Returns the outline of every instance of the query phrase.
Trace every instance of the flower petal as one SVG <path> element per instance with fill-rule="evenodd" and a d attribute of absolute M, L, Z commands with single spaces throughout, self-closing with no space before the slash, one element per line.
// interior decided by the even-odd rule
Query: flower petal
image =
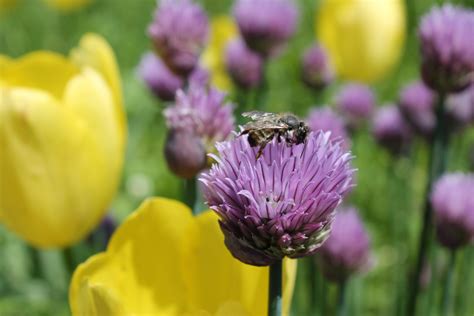
<path fill-rule="evenodd" d="M 8 62 L 0 62 L 0 68 L 2 71 L 2 81 L 8 85 L 12 86 L 34 88 L 47 91 L 60 100 L 65 86 L 69 79 L 79 71 L 77 67 L 62 56 L 53 52 L 43 51 L 38 51 L 26 55 L 16 60 Z"/>
<path fill-rule="evenodd" d="M 58 247 L 68 245 L 84 237 L 100 220 L 114 193 L 116 184 L 110 182 L 110 170 L 109 161 L 96 137 L 82 120 L 78 119 L 72 111 L 60 105 L 51 95 L 39 90 L 0 88 L 0 145 L 2 154 L 0 160 L 0 208 L 3 214 L 3 220 L 9 228 L 34 245 L 42 247 Z"/>
<path fill-rule="evenodd" d="M 113 236 L 106 252 L 93 257 L 78 267 L 74 274 L 70 289 L 70 304 L 74 315 L 81 315 L 82 310 L 90 311 L 93 301 L 85 299 L 81 291 L 93 291 L 94 287 L 98 285 L 107 288 L 108 298 L 118 298 L 112 302 L 126 314 L 175 315 L 182 315 L 186 306 L 185 301 L 185 294 L 180 267 L 177 263 L 180 257 L 177 245 L 182 244 L 185 233 L 193 219 L 190 210 L 183 204 L 175 201 L 162 198 L 154 198 L 144 202 L 136 212 L 132 215 L 121 225 Z M 105 306 L 113 304 L 109 301 Z"/>
<path fill-rule="evenodd" d="M 84 68 L 82 72 L 70 80 L 66 88 L 63 101 L 65 105 L 77 114 L 91 130 L 91 131 L 99 140 L 99 142 L 104 149 L 105 155 L 109 156 L 111 165 L 113 166 L 113 172 L 112 176 L 117 177 L 120 173 L 123 164 L 125 131 L 123 129 L 123 125 L 117 119 L 115 109 L 114 101 L 109 87 L 104 80 L 96 71 L 91 68 Z M 112 180 L 117 182 L 117 179 Z"/>
<path fill-rule="evenodd" d="M 239 302 L 241 310 L 250 315 L 265 315 L 267 307 L 268 277 L 268 267 L 262 268 L 244 264 L 232 257 L 230 253 L 224 244 L 224 237 L 218 225 L 218 217 L 213 211 L 206 211 L 198 216 L 186 234 L 187 238 L 184 240 L 183 253 L 183 277 L 186 283 L 190 299 L 191 306 L 197 310 L 206 310 L 212 314 L 222 312 L 224 302 Z M 296 266 L 293 260 L 285 260 L 285 279 L 284 308 L 287 313 L 293 289 Z"/>
<path fill-rule="evenodd" d="M 115 56 L 112 49 L 105 39 L 99 35 L 91 33 L 88 33 L 81 38 L 79 46 L 73 49 L 70 54 L 73 61 L 80 67 L 91 67 L 95 69 L 100 73 L 111 88 L 115 101 L 117 118 L 123 126 L 124 131 L 125 129 L 125 121 L 126 119 L 122 107 L 123 102 L 120 75 Z"/>

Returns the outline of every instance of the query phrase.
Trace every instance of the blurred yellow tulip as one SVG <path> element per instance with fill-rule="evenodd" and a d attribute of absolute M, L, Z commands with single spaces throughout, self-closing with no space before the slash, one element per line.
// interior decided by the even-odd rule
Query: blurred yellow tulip
<path fill-rule="evenodd" d="M 73 11 L 78 10 L 90 4 L 93 0 L 42 0 L 49 6 L 60 11 L 65 12 L 69 12 Z"/>
<path fill-rule="evenodd" d="M 1 15 L 2 11 L 5 11 L 12 8 L 13 7 L 17 4 L 17 0 L 0 0 L 0 13 Z"/>
<path fill-rule="evenodd" d="M 225 61 L 225 53 L 226 47 L 230 40 L 238 36 L 237 26 L 231 16 L 222 15 L 215 18 L 211 21 L 211 26 L 210 37 L 208 45 L 204 51 L 202 57 L 202 65 L 211 72 L 211 83 L 220 89 L 227 91 L 232 90 L 232 81 L 226 70 Z"/>
<path fill-rule="evenodd" d="M 380 79 L 387 74 L 398 61 L 404 46 L 406 23 L 405 9 L 403 0 L 322 0 L 316 19 L 316 27 L 319 40 L 327 49 L 339 76 L 345 79 L 366 82 L 372 82 Z"/>
<path fill-rule="evenodd" d="M 126 123 L 121 96 L 120 78 L 113 51 L 102 37 L 89 33 L 81 39 L 79 46 L 72 51 L 69 58 L 47 51 L 34 52 L 14 60 L 0 55 L 0 221 L 35 247 L 61 247 L 71 245 L 86 236 L 98 223 L 114 197 L 119 182 L 123 164 L 126 135 Z"/>
<path fill-rule="evenodd" d="M 224 244 L 224 238 L 219 228 L 217 215 L 211 211 L 207 211 L 195 217 L 192 216 L 190 209 L 180 202 L 161 198 L 154 198 L 146 201 L 120 226 L 113 236 L 106 251 L 90 258 L 76 269 L 70 285 L 69 298 L 72 314 L 76 316 L 139 315 L 236 315 L 266 315 L 268 280 L 268 268 L 256 267 L 244 264 L 232 257 Z M 288 314 L 296 273 L 296 260 L 285 260 L 284 271 L 283 306 L 284 314 Z"/>

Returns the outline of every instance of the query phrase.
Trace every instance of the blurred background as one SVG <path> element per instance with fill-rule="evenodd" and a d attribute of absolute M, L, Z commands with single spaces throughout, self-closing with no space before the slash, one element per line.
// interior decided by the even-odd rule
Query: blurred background
<path fill-rule="evenodd" d="M 137 74 L 137 67 L 142 55 L 151 49 L 151 43 L 145 32 L 157 3 L 152 0 L 96 0 L 76 10 L 66 12 L 39 0 L 0 1 L 0 54 L 16 57 L 35 50 L 50 50 L 67 54 L 85 32 L 97 32 L 108 40 L 116 54 L 121 73 L 129 131 L 126 161 L 119 191 L 108 213 L 118 224 L 148 196 L 160 196 L 181 199 L 183 182 L 169 171 L 163 158 L 163 145 L 166 129 L 162 113 L 164 106 L 150 92 Z M 369 128 L 354 134 L 352 151 L 356 157 L 354 162 L 359 171 L 357 178 L 358 185 L 348 202 L 357 206 L 372 239 L 375 257 L 374 268 L 366 274 L 354 277 L 349 286 L 349 315 L 389 315 L 402 314 L 395 312 L 409 267 L 413 265 L 420 224 L 428 157 L 425 142 L 421 139 L 416 140 L 408 154 L 396 158 L 379 147 L 371 136 Z M 64 258 L 59 250 L 42 250 L 32 256 L 30 248 L 18 238 L 0 226 L 0 315 L 67 315 L 69 311 L 67 303 L 68 272 L 64 267 Z M 304 118 L 312 107 L 334 103 L 334 95 L 345 81 L 339 80 L 322 94 L 316 94 L 302 83 L 300 61 L 302 52 L 315 41 L 315 20 L 320 0 L 299 0 L 300 15 L 299 27 L 284 53 L 270 62 L 267 71 L 268 88 L 266 105 L 273 112 L 291 111 Z M 407 0 L 405 4 L 407 31 L 400 59 L 381 79 L 370 83 L 375 92 L 378 105 L 395 102 L 401 88 L 407 83 L 419 77 L 419 59 L 416 32 L 420 15 L 441 1 L 419 0 Z M 463 250 L 457 268 L 462 280 L 457 281 L 456 312 L 452 315 L 474 315 L 474 301 L 464 294 L 474 292 L 474 250 L 471 245 Z M 451 148 L 448 170 L 469 170 L 469 152 L 474 145 L 474 133 L 473 128 L 455 136 Z M 211 17 L 231 13 L 232 0 L 203 0 L 199 1 Z M 430 310 L 440 294 L 436 287 L 430 287 L 422 293 L 420 305 L 424 315 L 437 315 Z M 294 295 L 293 315 L 305 315 L 309 296 L 304 287 L 298 286 Z M 440 282 L 447 262 L 447 255 L 439 249 L 436 253 L 436 271 L 427 271 L 429 282 Z M 70 249 L 71 260 L 82 262 L 88 254 L 80 244 Z M 335 287 L 326 284 L 328 298 L 335 296 Z M 474 1 L 450 1 L 473 7 Z M 298 276 L 304 280 L 307 271 L 303 267 Z"/>

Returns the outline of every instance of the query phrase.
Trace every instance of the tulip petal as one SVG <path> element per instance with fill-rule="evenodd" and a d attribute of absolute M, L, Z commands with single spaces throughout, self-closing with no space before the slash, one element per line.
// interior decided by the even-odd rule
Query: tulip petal
<path fill-rule="evenodd" d="M 119 71 L 113 50 L 103 37 L 92 33 L 88 33 L 81 38 L 79 45 L 71 51 L 71 58 L 75 63 L 81 67 L 91 67 L 97 70 L 104 78 L 112 90 L 115 101 L 117 119 L 121 124 L 124 131 L 126 130 L 126 119 L 122 107 L 123 102 L 122 97 L 122 92 Z"/>
<path fill-rule="evenodd" d="M 403 1 L 399 0 L 350 0 L 346 1 L 334 0 L 327 0 L 322 2 L 316 18 L 318 38 L 328 51 L 332 62 L 336 68 L 338 75 L 349 80 L 371 82 L 378 80 L 388 73 L 398 61 L 402 51 L 405 35 L 405 11 Z"/>
<path fill-rule="evenodd" d="M 60 100 L 65 87 L 69 79 L 79 71 L 77 67 L 62 56 L 53 52 L 43 51 L 38 51 L 26 55 L 16 60 L 8 62 L 0 62 L 0 68 L 2 71 L 2 81 L 11 86 L 33 88 L 47 91 Z"/>
<path fill-rule="evenodd" d="M 124 148 L 122 125 L 116 119 L 114 107 L 114 101 L 109 87 L 98 73 L 94 70 L 86 67 L 83 71 L 72 79 L 67 86 L 64 95 L 64 104 L 78 115 L 91 130 L 98 140 L 104 150 L 104 156 L 108 157 L 112 171 L 110 180 L 117 184 L 119 174 L 123 164 Z"/>
<path fill-rule="evenodd" d="M 84 300 L 81 291 L 91 290 L 98 285 L 107 288 L 117 300 L 114 304 L 118 304 L 125 314 L 176 315 L 182 315 L 186 305 L 180 266 L 176 263 L 179 258 L 178 245 L 182 244 L 187 229 L 193 220 L 190 210 L 183 204 L 175 201 L 161 198 L 154 198 L 144 202 L 136 212 L 132 215 L 121 225 L 113 236 L 106 252 L 93 257 L 77 268 L 72 279 L 70 290 L 70 304 L 74 315 L 84 315 L 79 312 L 93 307 L 84 306 L 90 304 L 92 300 Z"/>
<path fill-rule="evenodd" d="M 213 314 L 222 309 L 222 302 L 240 302 L 242 310 L 249 315 L 265 315 L 267 309 L 268 275 L 268 268 L 257 267 L 244 264 L 232 257 L 230 253 L 224 244 L 224 238 L 218 224 L 218 217 L 213 211 L 206 211 L 198 216 L 186 234 L 189 237 L 184 240 L 183 251 L 183 275 L 190 298 L 191 305 L 197 310 L 205 310 Z M 292 294 L 296 269 L 294 261 L 285 261 L 285 281 L 284 308 L 287 312 Z"/>
<path fill-rule="evenodd" d="M 110 168 L 102 147 L 85 123 L 70 110 L 60 105 L 51 95 L 37 90 L 0 88 L 0 146 L 2 154 L 0 161 L 0 208 L 3 214 L 2 219 L 8 227 L 34 245 L 41 247 L 58 247 L 70 244 L 84 237 L 100 220 L 114 193 L 115 185 L 110 183 Z"/>

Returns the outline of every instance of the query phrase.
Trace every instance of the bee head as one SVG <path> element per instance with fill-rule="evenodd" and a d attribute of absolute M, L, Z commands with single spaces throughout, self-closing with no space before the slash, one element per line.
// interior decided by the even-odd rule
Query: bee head
<path fill-rule="evenodd" d="M 302 121 L 299 121 L 298 124 L 295 134 L 297 141 L 297 143 L 303 143 L 305 140 L 310 131 L 309 127 Z"/>
<path fill-rule="evenodd" d="M 298 118 L 292 115 L 287 115 L 283 118 L 283 122 L 288 125 L 290 129 L 297 129 L 299 126 L 300 120 L 299 122 Z"/>

